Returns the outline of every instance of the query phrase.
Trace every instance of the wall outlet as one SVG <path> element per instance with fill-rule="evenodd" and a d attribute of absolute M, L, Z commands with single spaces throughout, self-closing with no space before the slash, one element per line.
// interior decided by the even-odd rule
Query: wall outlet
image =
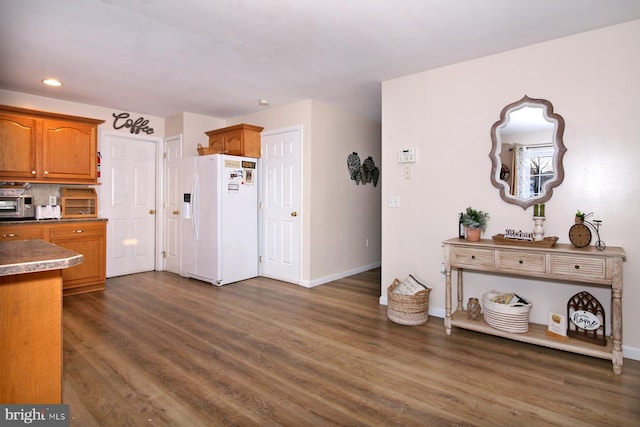
<path fill-rule="evenodd" d="M 405 166 L 404 169 L 404 179 L 412 179 L 413 175 L 412 167 L 410 166 Z"/>
<path fill-rule="evenodd" d="M 388 203 L 388 207 L 391 208 L 399 208 L 400 203 L 399 198 L 399 196 L 389 196 Z"/>
<path fill-rule="evenodd" d="M 57 203 L 57 197 L 55 196 L 49 196 L 48 199 L 48 204 L 51 205 L 56 205 Z"/>

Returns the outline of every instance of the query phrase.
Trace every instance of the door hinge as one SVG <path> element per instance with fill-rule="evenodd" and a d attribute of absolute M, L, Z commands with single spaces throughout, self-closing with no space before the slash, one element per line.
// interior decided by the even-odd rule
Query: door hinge
<path fill-rule="evenodd" d="M 162 257 L 165 258 L 166 258 L 166 251 L 162 251 Z"/>
<path fill-rule="evenodd" d="M 262 263 L 262 257 L 260 254 L 259 259 L 259 263 Z"/>

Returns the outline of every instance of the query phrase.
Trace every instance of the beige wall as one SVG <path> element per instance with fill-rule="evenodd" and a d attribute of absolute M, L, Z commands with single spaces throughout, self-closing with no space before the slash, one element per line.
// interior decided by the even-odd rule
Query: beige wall
<path fill-rule="evenodd" d="M 0 104 L 49 112 L 85 117 L 104 120 L 105 122 L 98 128 L 111 131 L 129 133 L 130 129 L 122 128 L 117 130 L 113 128 L 114 118 L 112 114 L 118 114 L 123 112 L 127 112 L 134 121 L 141 116 L 150 121 L 148 125 L 155 131 L 150 136 L 164 138 L 164 118 L 141 113 L 126 111 L 117 108 L 104 107 L 60 100 L 53 98 L 44 97 L 9 91 L 0 89 Z"/>
<path fill-rule="evenodd" d="M 636 309 L 640 296 L 640 242 L 633 228 L 640 206 L 640 144 L 638 140 L 640 132 L 640 20 L 531 46 L 438 69 L 383 82 L 382 159 L 384 174 L 382 197 L 382 301 L 386 302 L 386 288 L 393 278 L 415 273 L 433 285 L 430 302 L 430 313 L 444 316 L 444 279 L 440 272 L 443 255 L 441 241 L 457 235 L 457 213 L 470 206 L 490 212 L 491 216 L 485 239 L 510 228 L 532 230 L 532 210 L 504 203 L 490 181 L 490 129 L 504 106 L 526 95 L 551 100 L 556 112 L 564 117 L 566 124 L 564 140 L 568 150 L 564 161 L 566 178 L 546 206 L 546 236 L 558 236 L 561 242 L 568 243 L 567 233 L 576 210 L 593 211 L 603 222 L 600 233 L 608 246 L 624 246 L 628 258 L 624 265 L 624 349 L 626 357 L 640 359 L 640 311 Z M 548 311 L 564 312 L 569 297 L 586 288 L 580 285 L 564 285 L 469 273 L 466 277 L 464 298 L 479 296 L 490 289 L 513 290 L 533 300 L 532 321 L 545 324 Z M 402 179 L 402 165 L 397 163 L 397 151 L 406 146 L 415 146 L 419 153 L 412 180 Z M 611 312 L 607 289 L 587 288 Z M 392 209 L 385 206 L 390 195 L 400 195 L 400 208 Z"/>
<path fill-rule="evenodd" d="M 208 146 L 208 138 L 205 132 L 225 127 L 227 122 L 223 119 L 195 114 L 193 113 L 184 112 L 165 118 L 165 133 L 167 137 L 179 135 L 182 135 L 182 158 L 198 156 L 197 149 L 199 143 L 203 146 Z"/>
<path fill-rule="evenodd" d="M 350 180 L 346 162 L 348 154 L 354 151 L 358 152 L 362 160 L 371 155 L 380 168 L 380 124 L 315 100 L 306 100 L 281 107 L 274 107 L 249 115 L 230 119 L 227 124 L 246 123 L 263 126 L 266 131 L 298 125 L 302 125 L 303 150 L 302 185 L 303 221 L 302 279 L 303 285 L 312 286 L 378 266 L 380 262 L 380 205 L 381 185 L 357 185 Z M 365 246 L 368 238 L 369 246 Z"/>

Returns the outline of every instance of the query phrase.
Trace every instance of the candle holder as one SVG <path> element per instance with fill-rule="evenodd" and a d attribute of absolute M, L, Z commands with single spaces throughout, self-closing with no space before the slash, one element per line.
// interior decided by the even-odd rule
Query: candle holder
<path fill-rule="evenodd" d="M 543 224 L 546 218 L 543 216 L 534 216 L 533 219 L 534 223 L 534 227 L 533 231 L 534 235 L 534 241 L 543 241 L 544 239 L 544 231 Z"/>

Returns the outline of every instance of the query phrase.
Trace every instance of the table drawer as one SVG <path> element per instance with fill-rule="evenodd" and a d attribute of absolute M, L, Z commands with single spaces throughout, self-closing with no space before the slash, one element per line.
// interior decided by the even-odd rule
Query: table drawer
<path fill-rule="evenodd" d="M 459 267 L 487 267 L 494 268 L 494 251 L 489 249 L 480 249 L 464 247 L 453 247 L 453 254 L 452 265 Z"/>
<path fill-rule="evenodd" d="M 496 252 L 497 268 L 516 272 L 529 273 L 537 273 L 544 274 L 546 269 L 545 266 L 545 254 L 541 253 L 518 251 L 503 251 L 501 250 Z"/>
<path fill-rule="evenodd" d="M 562 255 L 551 255 L 551 274 L 582 278 L 602 279 L 606 278 L 606 259 L 597 257 L 564 256 Z"/>

